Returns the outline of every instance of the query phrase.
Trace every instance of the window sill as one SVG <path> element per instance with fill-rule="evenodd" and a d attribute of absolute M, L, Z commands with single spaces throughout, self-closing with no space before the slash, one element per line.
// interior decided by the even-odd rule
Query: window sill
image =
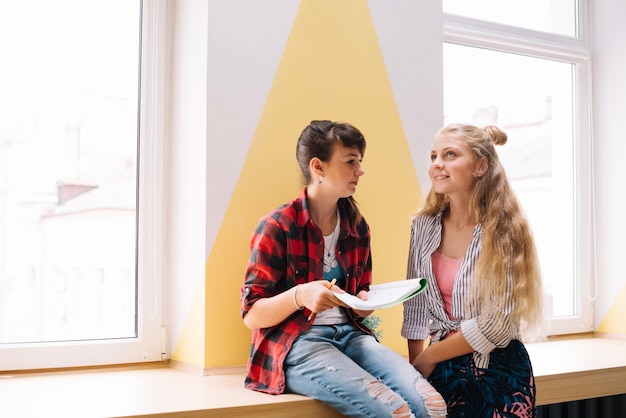
<path fill-rule="evenodd" d="M 526 344 L 533 366 L 537 390 L 537 405 L 545 405 L 608 396 L 626 393 L 626 338 L 622 336 L 609 336 L 588 334 L 569 337 L 557 337 L 541 343 Z"/>
<path fill-rule="evenodd" d="M 96 416 L 119 417 L 207 417 L 218 416 L 245 417 L 291 417 L 296 410 L 299 417 L 341 417 L 336 412 L 319 402 L 306 397 L 290 394 L 274 396 L 246 390 L 243 386 L 244 370 L 233 370 L 228 374 L 204 376 L 184 372 L 162 365 L 154 367 L 124 368 L 42 373 L 0 373 L 0 416 L 38 417 L 42 416 L 85 417 Z M 626 393 L 626 338 L 594 336 L 552 339 L 545 342 L 527 345 L 535 371 L 538 405 L 543 405 Z"/>

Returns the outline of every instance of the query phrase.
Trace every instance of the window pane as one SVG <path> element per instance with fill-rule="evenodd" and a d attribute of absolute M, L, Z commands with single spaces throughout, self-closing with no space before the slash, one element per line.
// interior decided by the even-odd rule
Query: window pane
<path fill-rule="evenodd" d="M 507 144 L 496 148 L 512 184 L 530 221 L 536 241 L 543 272 L 548 312 L 557 317 L 577 314 L 575 261 L 575 195 L 573 113 L 573 64 L 445 43 L 444 48 L 444 106 L 445 122 L 467 122 L 479 125 L 494 124 L 505 130 L 509 138 Z"/>
<path fill-rule="evenodd" d="M 492 0 L 443 0 L 442 4 L 444 13 L 451 14 L 534 30 L 573 37 L 577 37 L 577 0 L 522 0 L 514 1 Z"/>
<path fill-rule="evenodd" d="M 0 54 L 3 58 L 0 68 L 0 343 L 58 341 L 136 337 L 136 276 L 135 267 L 137 172 L 137 138 L 140 2 L 125 0 L 94 1 L 90 0 L 23 0 L 0 3 Z"/>

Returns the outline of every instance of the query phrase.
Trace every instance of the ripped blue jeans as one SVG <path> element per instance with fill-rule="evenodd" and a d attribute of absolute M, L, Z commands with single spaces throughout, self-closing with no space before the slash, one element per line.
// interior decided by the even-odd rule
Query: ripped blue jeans
<path fill-rule="evenodd" d="M 315 325 L 297 338 L 285 360 L 286 387 L 289 392 L 305 395 L 323 402 L 344 415 L 352 417 L 370 417 L 374 418 L 389 417 L 399 418 L 412 417 L 446 416 L 445 403 L 441 397 L 404 357 L 380 343 L 373 337 L 364 333 L 351 323 L 339 325 Z"/>

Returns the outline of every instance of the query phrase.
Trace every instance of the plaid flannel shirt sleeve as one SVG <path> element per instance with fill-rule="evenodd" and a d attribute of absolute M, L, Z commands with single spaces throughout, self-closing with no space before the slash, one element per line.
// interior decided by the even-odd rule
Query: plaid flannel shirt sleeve
<path fill-rule="evenodd" d="M 241 291 L 242 298 L 241 303 L 241 313 L 243 317 L 257 300 L 275 295 L 283 290 L 277 287 L 285 275 L 287 259 L 285 252 L 285 234 L 276 222 L 272 222 L 271 218 L 261 220 L 252 235 L 250 241 L 250 254 Z"/>
<path fill-rule="evenodd" d="M 241 289 L 241 313 L 243 318 L 254 303 L 260 299 L 273 296 L 280 293 L 293 285 L 288 282 L 287 271 L 288 267 L 287 232 L 275 218 L 267 217 L 260 221 L 250 240 L 250 257 Z M 245 381 L 245 386 L 249 389 L 275 394 L 283 393 L 285 389 L 285 380 L 282 365 L 289 347 L 300 331 L 303 314 L 300 322 L 291 317 L 274 327 L 253 330 L 250 356 L 248 360 L 248 371 Z"/>

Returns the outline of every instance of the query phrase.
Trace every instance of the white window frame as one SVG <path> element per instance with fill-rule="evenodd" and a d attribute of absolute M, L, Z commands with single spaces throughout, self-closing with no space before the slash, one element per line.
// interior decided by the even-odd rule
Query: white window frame
<path fill-rule="evenodd" d="M 78 341 L 8 344 L 0 344 L 0 370 L 30 370 L 77 367 L 161 361 L 168 356 L 162 324 L 163 242 L 166 197 L 163 190 L 165 167 L 164 151 L 165 143 L 165 102 L 166 0 L 142 0 L 141 87 L 139 133 L 138 210 L 137 281 L 137 336 L 132 338 Z"/>
<path fill-rule="evenodd" d="M 576 199 L 575 218 L 577 226 L 574 270 L 577 277 L 573 278 L 577 286 L 575 290 L 578 312 L 571 316 L 554 318 L 548 318 L 548 335 L 584 333 L 593 332 L 593 300 L 596 296 L 593 290 L 596 282 L 595 267 L 593 168 L 592 115 L 591 98 L 591 56 L 589 36 L 589 7 L 588 0 L 579 0 L 578 13 L 580 21 L 578 38 L 562 36 L 447 14 L 443 13 L 443 42 L 450 43 L 570 63 L 575 67 L 574 82 L 574 127 L 576 188 L 574 192 Z"/>

